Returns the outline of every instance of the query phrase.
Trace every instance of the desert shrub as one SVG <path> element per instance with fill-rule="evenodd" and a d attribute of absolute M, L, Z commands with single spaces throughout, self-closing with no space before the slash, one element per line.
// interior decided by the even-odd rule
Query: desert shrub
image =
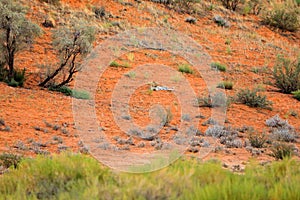
<path fill-rule="evenodd" d="M 220 0 L 224 7 L 228 8 L 227 9 L 235 11 L 239 5 L 244 3 L 246 1 L 244 0 Z"/>
<path fill-rule="evenodd" d="M 277 128 L 284 128 L 282 127 L 292 128 L 291 125 L 290 126 L 287 120 L 283 120 L 277 113 L 276 115 L 266 120 L 266 122 L 265 122 L 267 126 Z"/>
<path fill-rule="evenodd" d="M 250 134 L 249 139 L 249 141 L 252 147 L 259 148 L 263 148 L 265 143 L 266 143 L 267 139 L 265 134 L 257 135 L 259 134 Z"/>
<path fill-rule="evenodd" d="M 219 138 L 223 136 L 227 136 L 228 134 L 228 133 L 225 127 L 224 126 L 216 125 L 212 125 L 214 126 L 210 126 L 205 132 L 205 135 L 214 137 Z"/>
<path fill-rule="evenodd" d="M 90 99 L 90 95 L 87 91 L 75 90 L 70 88 L 66 86 L 61 86 L 63 87 L 50 87 L 49 90 L 54 91 L 55 91 L 65 94 L 66 96 L 70 96 L 75 98 L 78 99 Z"/>
<path fill-rule="evenodd" d="M 216 62 L 212 63 L 211 64 L 211 68 L 217 70 L 224 72 L 225 72 L 227 68 L 226 65 Z"/>
<path fill-rule="evenodd" d="M 185 64 L 181 64 L 183 65 L 179 65 L 178 70 L 180 72 L 184 73 L 193 74 L 194 73 L 192 69 L 189 65 Z"/>
<path fill-rule="evenodd" d="M 17 167 L 20 162 L 22 158 L 21 156 L 14 154 L 8 153 L 4 153 L 0 155 L 0 166 L 4 166 L 6 168 L 10 168 L 8 167 L 14 166 L 14 168 L 18 168 Z"/>
<path fill-rule="evenodd" d="M 203 107 L 222 107 L 229 106 L 230 102 L 230 101 L 226 96 L 224 93 L 220 92 L 216 92 L 216 93 L 207 97 L 197 97 L 196 102 L 196 106 Z"/>
<path fill-rule="evenodd" d="M 237 95 L 237 101 L 243 104 L 247 105 L 251 107 L 256 107 L 268 109 L 272 109 L 272 102 L 267 100 L 267 97 L 264 95 L 259 95 L 257 89 L 250 90 L 248 89 L 243 89 L 239 91 Z"/>
<path fill-rule="evenodd" d="M 96 18 L 101 18 L 105 17 L 106 13 L 105 7 L 95 7 L 94 6 L 93 11 L 95 14 Z"/>
<path fill-rule="evenodd" d="M 60 0 L 40 0 L 41 2 L 45 2 L 49 4 L 56 5 L 58 5 L 60 2 Z"/>
<path fill-rule="evenodd" d="M 244 3 L 243 14 L 250 14 L 259 15 L 262 9 L 263 5 L 263 4 L 262 0 L 249 0 L 245 5 Z"/>
<path fill-rule="evenodd" d="M 121 67 L 123 65 L 121 65 L 115 61 L 112 61 L 109 66 L 112 67 Z"/>
<path fill-rule="evenodd" d="M 272 153 L 271 152 L 271 156 L 275 157 L 277 160 L 281 160 L 287 157 L 291 157 L 293 154 L 293 145 L 288 144 L 284 143 L 274 143 L 271 149 Z"/>
<path fill-rule="evenodd" d="M 299 18 L 300 11 L 296 4 L 291 1 L 289 1 L 281 4 L 277 4 L 270 10 L 264 14 L 263 19 L 263 23 L 283 30 L 292 31 L 296 31 L 299 29 L 300 25 L 300 16 Z"/>
<path fill-rule="evenodd" d="M 195 4 L 200 2 L 200 0 L 151 0 L 153 1 L 161 3 L 164 3 L 167 7 L 176 11 L 180 13 L 186 13 L 190 14 L 197 13 L 197 11 L 195 7 Z"/>
<path fill-rule="evenodd" d="M 71 96 L 77 99 L 90 99 L 90 95 L 87 91 L 81 90 L 74 90 L 73 88 L 72 93 L 72 95 Z"/>
<path fill-rule="evenodd" d="M 292 92 L 294 98 L 300 101 L 300 88 L 299 90 Z"/>
<path fill-rule="evenodd" d="M 271 137 L 276 140 L 279 141 L 290 142 L 294 142 L 296 137 L 296 134 L 294 130 L 292 129 L 284 128 L 280 128 L 278 129 L 274 129 L 271 134 Z"/>
<path fill-rule="evenodd" d="M 288 59 L 285 58 L 281 56 L 278 56 L 276 64 L 274 67 L 273 72 L 273 77 L 275 81 L 273 85 L 277 87 L 284 93 L 290 93 L 292 92 L 300 89 L 300 58 L 298 58 L 298 61 L 294 61 L 292 62 Z"/>
<path fill-rule="evenodd" d="M 233 87 L 233 83 L 229 81 L 226 81 L 219 83 L 217 87 L 220 88 L 231 90 Z"/>

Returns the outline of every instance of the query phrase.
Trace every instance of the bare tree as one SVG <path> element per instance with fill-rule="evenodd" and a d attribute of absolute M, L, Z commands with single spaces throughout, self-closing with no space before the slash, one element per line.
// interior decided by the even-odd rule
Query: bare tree
<path fill-rule="evenodd" d="M 59 29 L 54 32 L 53 37 L 53 46 L 58 50 L 60 58 L 60 62 L 58 67 L 43 80 L 38 86 L 45 87 L 53 87 L 58 88 L 63 86 L 71 82 L 72 82 L 74 74 L 80 71 L 80 65 L 79 60 L 81 59 L 89 53 L 92 47 L 92 43 L 94 42 L 95 38 L 95 31 L 93 27 L 83 24 L 69 28 L 65 27 Z M 63 76 L 62 80 L 57 84 L 53 85 L 51 83 L 56 77 L 67 71 L 67 76 Z"/>

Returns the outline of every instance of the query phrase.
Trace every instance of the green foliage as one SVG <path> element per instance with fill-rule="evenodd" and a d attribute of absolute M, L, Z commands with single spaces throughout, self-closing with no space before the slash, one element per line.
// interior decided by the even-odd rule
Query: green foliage
<path fill-rule="evenodd" d="M 217 88 L 221 88 L 230 90 L 233 89 L 233 83 L 229 81 L 224 81 L 220 83 L 219 83 L 217 87 Z"/>
<path fill-rule="evenodd" d="M 293 97 L 298 100 L 300 101 L 300 89 L 291 93 L 294 95 Z"/>
<path fill-rule="evenodd" d="M 42 33 L 41 29 L 38 25 L 33 23 L 26 18 L 26 13 L 24 7 L 21 6 L 21 4 L 14 1 L 8 0 L 0 0 L 0 60 L 4 60 L 8 67 L 8 73 L 4 79 L 8 79 L 9 81 L 13 78 L 14 74 L 14 65 L 15 55 L 20 51 L 26 48 L 32 44 L 35 37 L 36 37 Z"/>
<path fill-rule="evenodd" d="M 300 10 L 297 6 L 295 2 L 287 1 L 288 2 L 284 2 L 281 4 L 277 4 L 270 10 L 264 14 L 263 19 L 263 23 L 280 29 L 289 31 L 293 32 L 298 30 L 300 26 Z"/>
<path fill-rule="evenodd" d="M 292 92 L 300 89 L 300 58 L 298 58 L 298 61 L 291 62 L 290 60 L 285 58 L 281 56 L 278 56 L 277 59 L 276 65 L 274 66 L 273 73 L 273 77 L 275 81 L 274 86 L 278 87 L 283 93 L 290 93 Z"/>
<path fill-rule="evenodd" d="M 220 0 L 223 5 L 224 6 L 228 9 L 234 11 L 238 8 L 239 4 L 242 4 L 246 1 L 244 0 Z"/>
<path fill-rule="evenodd" d="M 243 89 L 239 91 L 237 95 L 237 101 L 243 104 L 245 104 L 251 107 L 256 107 L 268 109 L 272 109 L 272 102 L 267 100 L 266 96 L 258 94 L 258 93 L 257 89 L 250 90 L 248 89 Z"/>
<path fill-rule="evenodd" d="M 226 71 L 227 67 L 226 65 L 216 62 L 212 63 L 211 64 L 211 68 L 217 70 L 224 72 Z"/>
<path fill-rule="evenodd" d="M 265 143 L 267 140 L 266 135 L 264 134 L 259 135 L 257 134 L 250 134 L 249 139 L 251 146 L 257 148 L 263 148 Z"/>
<path fill-rule="evenodd" d="M 299 161 L 287 159 L 263 166 L 253 162 L 248 164 L 243 174 L 236 174 L 222 168 L 221 162 L 211 161 L 201 162 L 194 159 L 180 159 L 166 168 L 152 173 L 136 174 L 121 173 L 109 170 L 101 165 L 90 156 L 64 153 L 60 155 L 54 155 L 50 157 L 44 156 L 39 156 L 34 159 L 26 159 L 22 161 L 17 169 L 11 169 L 9 173 L 5 173 L 0 179 L 0 199 L 109 199 L 221 199 L 300 199 L 300 174 Z"/>
<path fill-rule="evenodd" d="M 77 90 L 73 90 L 70 88 L 66 86 L 61 86 L 63 87 L 49 87 L 49 90 L 54 91 L 55 91 L 65 94 L 66 96 L 70 96 L 75 98 L 78 99 L 90 99 L 90 94 L 86 91 Z"/>
<path fill-rule="evenodd" d="M 3 153 L 1 154 L 0 155 L 0 166 L 2 166 L 6 168 L 8 168 L 12 166 L 14 166 L 14 168 L 18 168 L 17 167 L 22 158 L 21 156 L 14 154 L 7 153 Z"/>
<path fill-rule="evenodd" d="M 71 96 L 77 99 L 89 99 L 91 98 L 89 93 L 87 91 L 81 90 L 72 90 L 72 94 Z"/>
<path fill-rule="evenodd" d="M 193 74 L 194 73 L 191 67 L 187 64 L 181 64 L 183 65 L 179 65 L 178 70 L 180 72 L 189 74 Z"/>
<path fill-rule="evenodd" d="M 14 70 L 13 76 L 9 81 L 8 76 L 9 71 L 6 69 L 2 68 L 2 70 L 0 67 L 0 81 L 2 81 L 6 82 L 9 86 L 14 87 L 19 87 L 17 86 L 23 87 L 23 86 L 25 79 L 25 74 L 26 70 L 25 68 L 22 70 Z"/>
<path fill-rule="evenodd" d="M 293 146 L 289 144 L 283 143 L 274 143 L 271 149 L 272 153 L 271 152 L 271 156 L 275 157 L 278 160 L 282 160 L 282 159 L 291 157 L 293 154 Z"/>

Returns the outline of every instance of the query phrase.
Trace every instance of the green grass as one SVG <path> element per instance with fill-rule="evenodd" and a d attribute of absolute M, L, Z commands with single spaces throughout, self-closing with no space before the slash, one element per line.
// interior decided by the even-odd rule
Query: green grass
<path fill-rule="evenodd" d="M 182 64 L 178 66 L 178 71 L 183 73 L 192 74 L 194 73 L 191 67 L 187 64 Z"/>
<path fill-rule="evenodd" d="M 218 88 L 227 89 L 228 90 L 232 90 L 233 88 L 233 83 L 229 81 L 224 81 L 220 83 L 219 83 L 217 87 Z"/>
<path fill-rule="evenodd" d="M 61 155 L 54 155 L 51 157 L 39 156 L 35 159 L 26 159 L 21 162 L 16 170 L 11 168 L 9 172 L 0 177 L 0 199 L 12 199 L 16 200 L 21 199 L 230 199 L 234 200 L 253 199 L 300 199 L 300 165 L 299 161 L 288 159 L 281 161 L 277 161 L 270 165 L 262 166 L 252 162 L 246 167 L 245 174 L 236 174 L 221 168 L 221 163 L 214 161 L 202 162 L 191 159 L 181 159 L 164 169 L 153 173 L 137 174 L 133 174 L 114 172 L 102 166 L 95 160 L 88 156 L 66 153 Z"/>
<path fill-rule="evenodd" d="M 80 90 L 72 89 L 66 86 L 63 86 L 59 88 L 52 87 L 48 88 L 50 89 L 48 90 L 55 91 L 65 94 L 66 96 L 70 96 L 77 99 L 90 99 L 90 93 L 86 91 L 82 90 Z"/>
<path fill-rule="evenodd" d="M 293 92 L 292 93 L 294 98 L 300 101 L 300 90 L 298 90 Z"/>
<path fill-rule="evenodd" d="M 223 64 L 216 62 L 212 63 L 211 64 L 211 68 L 217 70 L 224 72 L 227 70 L 227 66 Z"/>

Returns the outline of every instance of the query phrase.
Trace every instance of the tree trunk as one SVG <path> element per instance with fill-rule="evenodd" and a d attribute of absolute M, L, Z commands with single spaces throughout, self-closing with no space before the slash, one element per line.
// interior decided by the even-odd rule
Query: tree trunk
<path fill-rule="evenodd" d="M 68 56 L 66 60 L 64 61 L 66 62 L 61 63 L 60 67 L 57 69 L 49 76 L 42 82 L 38 85 L 41 87 L 46 87 L 46 84 L 51 80 L 57 76 L 57 75 L 67 64 L 67 63 L 71 56 Z"/>

